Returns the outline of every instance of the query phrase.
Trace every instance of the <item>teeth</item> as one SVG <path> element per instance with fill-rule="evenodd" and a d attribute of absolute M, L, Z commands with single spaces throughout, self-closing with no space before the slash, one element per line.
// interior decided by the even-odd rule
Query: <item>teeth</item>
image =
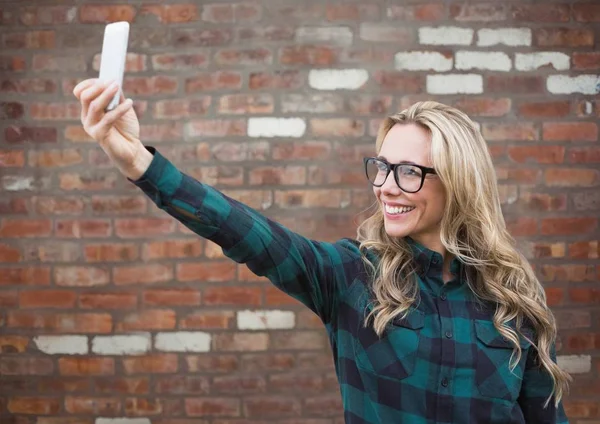
<path fill-rule="evenodd" d="M 413 210 L 415 208 L 413 207 L 408 207 L 404 206 L 400 207 L 390 206 L 386 204 L 385 203 L 385 208 L 387 213 L 392 214 L 400 214 L 408 212 Z"/>

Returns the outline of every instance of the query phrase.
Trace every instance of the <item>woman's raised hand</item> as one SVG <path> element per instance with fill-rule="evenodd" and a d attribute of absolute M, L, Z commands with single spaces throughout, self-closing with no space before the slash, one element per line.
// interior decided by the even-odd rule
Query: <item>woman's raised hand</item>
<path fill-rule="evenodd" d="M 107 106 L 118 90 L 118 85 L 96 79 L 88 79 L 81 82 L 74 88 L 73 93 L 81 104 L 81 119 L 85 132 L 96 141 L 124 175 L 134 180 L 139 178 L 148 167 L 152 159 L 152 154 L 146 150 L 139 138 L 140 134 L 139 122 L 130 99 L 125 99 L 121 91 L 119 105 L 111 111 L 105 112 Z"/>

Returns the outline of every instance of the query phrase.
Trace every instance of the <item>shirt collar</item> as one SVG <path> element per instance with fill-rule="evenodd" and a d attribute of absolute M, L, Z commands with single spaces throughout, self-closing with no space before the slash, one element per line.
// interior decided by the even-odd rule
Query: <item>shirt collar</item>
<path fill-rule="evenodd" d="M 411 249 L 417 267 L 417 271 L 420 275 L 424 276 L 432 272 L 435 273 L 441 273 L 443 269 L 443 258 L 440 253 L 427 248 L 409 236 L 406 236 L 405 239 L 408 243 Z M 457 258 L 453 258 L 450 267 L 451 273 L 458 277 L 462 265 L 461 261 Z"/>

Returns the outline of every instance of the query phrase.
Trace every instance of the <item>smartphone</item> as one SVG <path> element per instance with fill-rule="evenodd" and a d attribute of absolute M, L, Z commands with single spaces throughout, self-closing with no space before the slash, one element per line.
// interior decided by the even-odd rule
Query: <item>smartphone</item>
<path fill-rule="evenodd" d="M 100 81 L 117 80 L 119 88 L 116 94 L 107 107 L 106 111 L 112 110 L 118 106 L 125 68 L 130 26 L 127 21 L 122 21 L 109 24 L 105 27 L 101 58 L 99 76 Z"/>

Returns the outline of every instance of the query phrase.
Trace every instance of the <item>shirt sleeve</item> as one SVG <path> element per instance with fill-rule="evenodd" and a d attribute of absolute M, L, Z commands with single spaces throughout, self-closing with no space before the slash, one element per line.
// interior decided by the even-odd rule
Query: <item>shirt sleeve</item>
<path fill-rule="evenodd" d="M 347 276 L 360 271 L 362 263 L 357 241 L 344 238 L 332 244 L 310 240 L 265 217 L 253 209 L 225 195 L 216 189 L 200 182 L 180 171 L 154 148 L 146 146 L 154 157 L 148 169 L 137 181 L 129 180 L 138 187 L 161 209 L 168 213 L 197 234 L 218 244 L 226 256 L 238 263 L 244 263 L 256 275 L 267 277 L 275 286 L 306 305 L 326 323 L 330 321 L 335 302 L 346 285 Z"/>
<path fill-rule="evenodd" d="M 555 407 L 554 397 L 545 409 L 544 405 L 546 400 L 552 391 L 553 383 L 551 376 L 540 364 L 538 358 L 538 353 L 535 348 L 531 348 L 528 353 L 520 395 L 518 401 L 523 412 L 526 424 L 568 424 L 569 422 L 565 413 L 562 401 Z M 556 364 L 556 357 L 555 344 L 553 344 L 550 353 L 551 358 Z"/>

